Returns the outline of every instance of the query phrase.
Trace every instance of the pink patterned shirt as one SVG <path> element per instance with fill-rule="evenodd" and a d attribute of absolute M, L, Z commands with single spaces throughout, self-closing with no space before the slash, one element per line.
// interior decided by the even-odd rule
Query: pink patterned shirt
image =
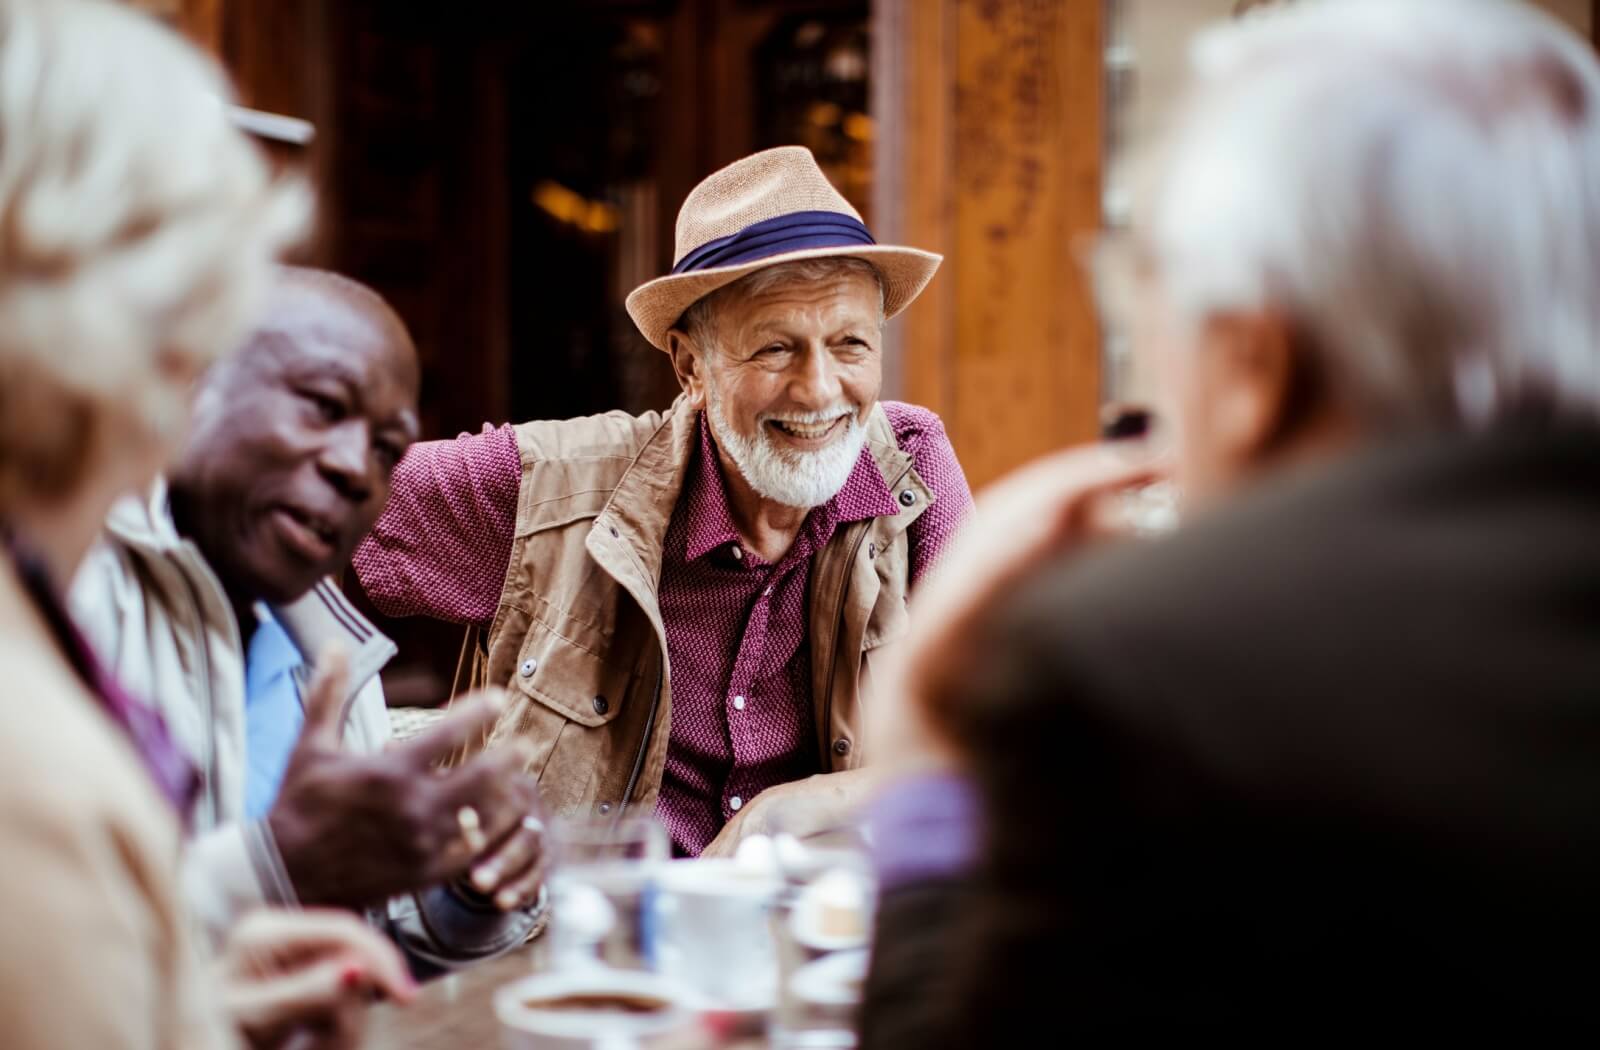
<path fill-rule="evenodd" d="M 811 562 L 841 525 L 898 512 L 900 508 L 867 449 L 837 496 L 809 513 L 791 549 L 774 565 L 743 550 L 730 511 L 720 461 L 705 421 L 664 541 L 659 600 L 667 637 L 673 697 L 668 754 L 657 808 L 678 852 L 696 856 L 735 813 L 764 789 L 821 771 L 814 733 L 807 610 Z M 354 557 L 355 570 L 377 607 L 388 615 L 426 615 L 458 622 L 487 624 L 495 614 L 511 552 L 521 468 L 513 428 L 505 427 L 413 446 L 395 472 L 392 497 L 382 518 Z M 930 566 L 972 505 L 966 480 L 937 416 L 914 405 L 882 403 L 899 442 L 936 499 L 907 531 L 912 585 Z"/>

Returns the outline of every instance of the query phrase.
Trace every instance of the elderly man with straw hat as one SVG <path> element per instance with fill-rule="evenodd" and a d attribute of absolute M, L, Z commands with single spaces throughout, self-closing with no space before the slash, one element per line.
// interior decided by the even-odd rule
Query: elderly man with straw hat
<path fill-rule="evenodd" d="M 679 213 L 674 270 L 634 290 L 626 308 L 648 341 L 670 355 L 683 392 L 666 412 L 532 422 L 414 446 L 397 469 L 389 507 L 355 557 L 355 571 L 379 608 L 392 615 L 430 615 L 473 627 L 476 678 L 509 687 L 513 699 L 495 734 L 530 741 L 545 805 L 558 814 L 657 813 L 681 855 L 725 852 L 775 820 L 823 823 L 842 817 L 861 790 L 862 726 L 876 652 L 906 631 L 908 595 L 971 506 L 970 492 L 938 417 L 923 408 L 880 400 L 883 323 L 913 302 L 942 260 L 917 249 L 878 244 L 803 147 L 760 152 L 710 176 L 691 193 Z"/>

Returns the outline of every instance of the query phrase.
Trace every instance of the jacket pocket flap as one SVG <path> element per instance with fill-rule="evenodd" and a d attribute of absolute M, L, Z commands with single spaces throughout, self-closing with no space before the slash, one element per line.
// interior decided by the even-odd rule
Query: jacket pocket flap
<path fill-rule="evenodd" d="M 598 728 L 616 718 L 626 697 L 631 677 L 629 669 L 616 667 L 536 618 L 530 625 L 511 678 L 511 685 L 533 700 L 584 726 Z"/>

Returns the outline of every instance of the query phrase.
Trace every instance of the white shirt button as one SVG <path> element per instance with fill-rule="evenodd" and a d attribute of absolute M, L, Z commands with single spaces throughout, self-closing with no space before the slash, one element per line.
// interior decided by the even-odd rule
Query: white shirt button
<path fill-rule="evenodd" d="M 746 705 L 746 699 L 743 695 L 734 696 L 733 705 L 736 710 L 743 710 Z"/>
<path fill-rule="evenodd" d="M 729 806 L 732 811 L 737 811 L 741 809 L 743 804 L 742 798 L 738 796 L 733 796 L 729 801 Z"/>
<path fill-rule="evenodd" d="M 743 554 L 743 550 L 738 545 L 734 545 L 731 549 L 731 554 L 734 559 L 738 560 L 742 560 Z"/>

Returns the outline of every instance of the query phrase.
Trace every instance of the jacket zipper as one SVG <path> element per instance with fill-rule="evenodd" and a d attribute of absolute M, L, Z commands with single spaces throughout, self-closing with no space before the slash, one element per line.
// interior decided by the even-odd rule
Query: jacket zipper
<path fill-rule="evenodd" d="M 203 796 L 207 813 L 207 827 L 215 827 L 217 822 L 216 786 L 217 782 L 215 729 L 215 699 L 209 647 L 209 633 L 200 596 L 177 554 L 169 555 L 181 578 L 199 629 L 199 647 L 201 668 L 204 685 L 206 722 L 205 727 L 205 757 L 203 768 L 206 781 Z"/>
<path fill-rule="evenodd" d="M 833 699 L 836 674 L 834 670 L 840 657 L 838 650 L 842 643 L 841 635 L 844 612 L 854 566 L 862 545 L 871 529 L 872 520 L 863 523 L 851 549 L 850 555 L 844 563 L 845 576 L 838 601 L 832 634 L 835 650 L 829 663 L 829 673 L 826 687 L 822 724 L 824 728 L 819 742 L 822 749 L 822 757 L 832 772 L 833 764 L 830 738 L 831 732 Z"/>
<path fill-rule="evenodd" d="M 618 818 L 619 822 L 628 807 L 642 771 L 658 711 L 664 679 L 665 653 L 658 662 L 658 670 L 651 707 L 649 711 L 640 744 L 630 776 L 618 808 Z"/>

